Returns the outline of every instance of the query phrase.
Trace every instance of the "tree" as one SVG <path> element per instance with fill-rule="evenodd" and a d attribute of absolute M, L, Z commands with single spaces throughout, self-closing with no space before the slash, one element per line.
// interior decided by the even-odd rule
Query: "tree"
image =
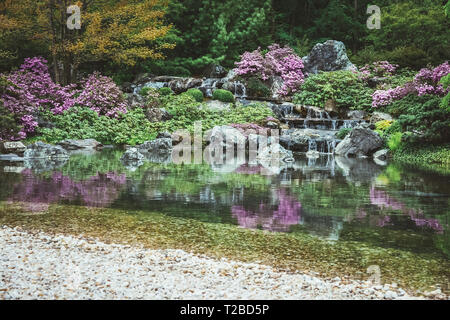
<path fill-rule="evenodd" d="M 111 62 L 117 65 L 134 65 L 137 61 L 145 59 L 159 59 L 163 57 L 163 50 L 173 48 L 173 44 L 167 43 L 157 43 L 157 40 L 165 36 L 172 27 L 164 23 L 164 18 L 167 1 L 163 0 L 90 0 L 78 1 L 74 3 L 81 8 L 82 26 L 81 30 L 71 30 L 67 28 L 67 20 L 69 16 L 66 9 L 71 3 L 67 0 L 7 0 L 4 5 L 4 10 L 0 18 L 0 30 L 3 34 L 9 32 L 22 32 L 28 40 L 33 41 L 38 39 L 45 43 L 52 58 L 54 74 L 57 82 L 67 84 L 76 79 L 79 66 L 83 63 L 96 63 Z"/>

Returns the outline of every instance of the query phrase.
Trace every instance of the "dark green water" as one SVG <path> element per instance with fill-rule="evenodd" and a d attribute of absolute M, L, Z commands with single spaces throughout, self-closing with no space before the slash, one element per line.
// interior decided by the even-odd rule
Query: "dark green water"
<path fill-rule="evenodd" d="M 295 162 L 282 169 L 278 175 L 265 176 L 260 174 L 261 167 L 248 165 L 229 165 L 212 167 L 208 165 L 180 165 L 147 163 L 134 171 L 124 167 L 119 160 L 123 150 L 106 150 L 92 155 L 73 155 L 68 162 L 61 163 L 51 170 L 40 168 L 12 167 L 6 163 L 0 164 L 0 201 L 23 202 L 31 213 L 38 213 L 46 210 L 50 204 L 67 204 L 91 207 L 105 207 L 160 212 L 173 216 L 186 217 L 207 222 L 234 224 L 246 228 L 262 229 L 274 232 L 304 232 L 332 240 L 346 240 L 359 241 L 383 247 L 399 248 L 418 253 L 434 253 L 446 258 L 450 258 L 450 177 L 421 171 L 392 163 L 384 167 L 367 160 L 336 158 L 326 155 L 314 160 L 298 155 Z"/>

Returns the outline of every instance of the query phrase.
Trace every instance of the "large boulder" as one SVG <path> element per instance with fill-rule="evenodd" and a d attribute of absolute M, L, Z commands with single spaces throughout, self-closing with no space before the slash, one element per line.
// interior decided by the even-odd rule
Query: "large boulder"
<path fill-rule="evenodd" d="M 16 142 L 0 142 L 0 153 L 10 154 L 23 155 L 26 149 L 26 147 L 23 143 L 19 141 L 14 141 Z"/>
<path fill-rule="evenodd" d="M 366 157 L 372 154 L 383 146 L 383 141 L 377 132 L 375 132 L 367 128 L 357 127 L 352 130 L 351 133 L 346 136 L 345 139 L 338 144 L 335 150 L 335 154 L 338 155 L 348 157 L 354 156 L 357 157 Z"/>
<path fill-rule="evenodd" d="M 49 160 L 58 159 L 68 159 L 69 157 L 67 151 L 60 146 L 49 145 L 42 142 L 37 142 L 28 146 L 24 154 L 24 159 L 45 159 Z"/>
<path fill-rule="evenodd" d="M 207 78 L 223 78 L 227 76 L 227 72 L 225 68 L 217 64 L 212 64 L 208 66 L 207 66 L 203 72 L 203 76 Z"/>
<path fill-rule="evenodd" d="M 218 126 L 214 127 L 211 131 L 207 132 L 207 139 L 210 143 L 223 146 L 224 147 L 234 147 L 236 145 L 244 146 L 245 147 L 247 139 L 239 130 L 230 126 L 223 125 L 225 126 Z"/>
<path fill-rule="evenodd" d="M 371 117 L 370 120 L 371 123 L 374 124 L 380 121 L 391 121 L 393 120 L 392 116 L 386 113 L 378 112 L 374 112 Z"/>
<path fill-rule="evenodd" d="M 275 143 L 271 143 L 271 144 L 258 153 L 257 159 L 261 161 L 277 160 L 284 162 L 293 162 L 294 160 L 292 151 L 287 150 L 284 148 L 279 144 Z"/>
<path fill-rule="evenodd" d="M 75 150 L 97 150 L 102 148 L 103 146 L 102 144 L 94 139 L 74 140 L 76 139 L 69 139 L 59 142 L 58 144 L 66 150 L 72 151 Z"/>
<path fill-rule="evenodd" d="M 168 86 L 174 93 L 179 94 L 184 92 L 192 88 L 197 88 L 201 86 L 203 82 L 202 79 L 190 78 L 174 78 L 174 79 L 168 82 Z"/>
<path fill-rule="evenodd" d="M 312 74 L 316 74 L 320 71 L 327 71 L 350 70 L 356 70 L 356 67 L 350 61 L 347 55 L 344 43 L 334 40 L 329 40 L 324 43 L 315 45 L 309 55 L 303 58 L 303 62 L 305 67 L 304 69 L 307 73 Z"/>
<path fill-rule="evenodd" d="M 145 154 L 143 155 L 154 154 L 164 154 L 171 153 L 173 148 L 172 143 L 172 139 L 170 138 L 160 138 L 150 141 L 148 141 L 137 147 L 140 153 Z"/>

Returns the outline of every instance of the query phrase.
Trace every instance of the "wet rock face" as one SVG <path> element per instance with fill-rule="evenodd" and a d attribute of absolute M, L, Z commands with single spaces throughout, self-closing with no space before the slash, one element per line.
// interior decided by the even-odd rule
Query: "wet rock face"
<path fill-rule="evenodd" d="M 347 157 L 366 157 L 372 154 L 383 146 L 383 142 L 379 134 L 367 128 L 358 127 L 353 129 L 351 133 L 347 135 L 343 141 L 338 144 L 335 151 L 336 155 L 339 155 Z"/>
<path fill-rule="evenodd" d="M 137 148 L 130 148 L 123 154 L 120 160 L 127 168 L 136 168 L 140 166 L 144 163 L 145 158 L 143 154 L 141 154 Z"/>
<path fill-rule="evenodd" d="M 320 71 L 327 71 L 350 70 L 356 70 L 356 68 L 350 61 L 347 56 L 345 46 L 342 42 L 334 40 L 329 40 L 322 44 L 316 44 L 308 56 L 302 58 L 304 63 L 306 73 L 316 74 Z"/>
<path fill-rule="evenodd" d="M 23 155 L 26 149 L 26 146 L 21 142 L 0 142 L 0 153 L 9 154 Z"/>
<path fill-rule="evenodd" d="M 24 154 L 24 159 L 47 159 L 51 160 L 56 159 L 68 159 L 69 157 L 68 153 L 61 146 L 57 146 L 46 144 L 42 142 L 37 142 L 29 146 L 28 146 Z"/>
<path fill-rule="evenodd" d="M 97 150 L 102 148 L 103 146 L 101 143 L 93 139 L 76 140 L 74 139 L 69 139 L 59 142 L 58 144 L 66 150 Z"/>

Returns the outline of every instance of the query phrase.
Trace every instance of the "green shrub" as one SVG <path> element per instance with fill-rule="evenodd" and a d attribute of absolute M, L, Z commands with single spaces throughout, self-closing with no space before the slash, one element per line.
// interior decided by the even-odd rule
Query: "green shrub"
<path fill-rule="evenodd" d="M 441 108 L 446 109 L 444 110 L 450 111 L 450 89 L 449 91 L 445 97 L 444 96 L 440 104 Z M 444 88 L 448 90 L 450 87 L 450 74 L 449 74 L 440 79 L 440 83 Z M 450 7 L 449 3 L 448 6 Z"/>
<path fill-rule="evenodd" d="M 314 106 L 323 107 L 328 100 L 333 100 L 338 108 L 359 109 L 371 109 L 373 90 L 365 86 L 364 82 L 359 79 L 358 75 L 350 71 L 337 71 L 335 72 L 322 72 L 316 75 L 312 75 L 306 79 L 299 92 L 294 97 L 294 103 Z"/>
<path fill-rule="evenodd" d="M 411 143 L 403 143 L 395 152 L 392 158 L 396 161 L 406 163 L 409 165 L 414 165 L 420 168 L 437 172 L 444 174 L 450 174 L 450 144 L 438 145 L 419 145 Z"/>
<path fill-rule="evenodd" d="M 112 118 L 104 116 L 100 116 L 94 111 L 88 108 L 80 107 L 74 107 L 59 115 L 46 114 L 47 119 L 51 121 L 56 127 L 50 128 L 39 128 L 38 131 L 44 141 L 51 143 L 56 143 L 65 139 L 95 139 L 104 144 L 128 144 L 133 145 L 141 143 L 156 137 L 157 133 L 150 122 L 146 119 L 144 111 L 141 107 L 131 110 L 117 118 Z"/>
<path fill-rule="evenodd" d="M 343 128 L 341 129 L 340 129 L 336 136 L 337 138 L 342 140 L 343 139 L 353 130 L 350 128 Z"/>
<path fill-rule="evenodd" d="M 166 96 L 173 95 L 174 93 L 171 88 L 166 87 L 162 87 L 164 88 L 160 88 L 158 91 L 161 96 Z"/>
<path fill-rule="evenodd" d="M 191 96 L 198 102 L 203 102 L 204 98 L 204 96 L 201 90 L 192 88 L 194 89 L 189 89 L 186 93 Z"/>
<path fill-rule="evenodd" d="M 0 141 L 3 140 L 11 140 L 9 139 L 18 137 L 18 134 L 21 128 L 17 123 L 18 123 L 17 118 L 16 120 L 14 114 L 4 107 L 1 101 L 0 102 Z"/>
<path fill-rule="evenodd" d="M 251 78 L 246 81 L 248 94 L 252 97 L 270 97 L 271 93 L 271 91 L 260 79 L 256 78 Z"/>
<path fill-rule="evenodd" d="M 444 142 L 450 140 L 450 110 L 446 109 L 440 107 L 441 100 L 438 96 L 430 95 L 419 96 L 412 94 L 400 100 L 394 102 L 386 108 L 389 113 L 398 117 L 398 126 L 400 126 L 402 132 L 411 132 L 405 138 L 413 142 Z"/>
<path fill-rule="evenodd" d="M 218 89 L 213 92 L 213 98 L 214 100 L 218 100 L 222 102 L 226 102 L 233 103 L 235 100 L 233 93 L 227 90 L 219 89 Z"/>
<path fill-rule="evenodd" d="M 403 134 L 401 132 L 397 132 L 390 135 L 390 136 L 387 143 L 388 146 L 391 151 L 396 151 L 400 146 L 402 142 L 402 138 Z"/>

